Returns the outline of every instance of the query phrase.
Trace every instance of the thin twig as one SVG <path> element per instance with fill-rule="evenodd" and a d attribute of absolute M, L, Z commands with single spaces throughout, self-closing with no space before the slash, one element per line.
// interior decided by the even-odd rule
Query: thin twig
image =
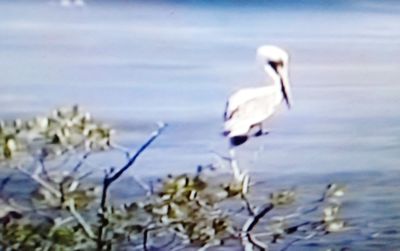
<path fill-rule="evenodd" d="M 57 228 L 74 220 L 74 217 L 67 217 L 67 218 L 60 220 L 62 221 L 56 222 L 56 223 L 54 227 Z"/>
<path fill-rule="evenodd" d="M 45 181 L 43 180 L 35 174 L 32 174 L 25 170 L 19 166 L 16 166 L 17 170 L 18 170 L 30 177 L 35 181 L 41 185 L 55 196 L 58 198 L 61 198 L 61 193 L 51 185 Z"/>
<path fill-rule="evenodd" d="M 252 217 L 247 221 L 246 222 L 243 227 L 243 232 L 247 233 L 254 229 L 254 228 L 263 217 L 274 208 L 273 204 L 271 203 L 269 203 L 265 205 L 263 209 L 259 211 L 256 215 Z"/>
<path fill-rule="evenodd" d="M 132 177 L 136 184 L 137 183 L 146 193 L 146 195 L 150 195 L 153 194 L 153 189 L 149 186 L 151 185 L 148 185 L 135 175 L 133 173 Z"/>
<path fill-rule="evenodd" d="M 148 234 L 150 230 L 151 229 L 145 229 L 143 235 L 143 249 L 144 251 L 148 251 L 147 244 L 148 238 Z"/>
<path fill-rule="evenodd" d="M 94 173 L 93 171 L 89 171 L 85 173 L 77 178 L 78 181 L 81 181 L 88 177 Z"/>
<path fill-rule="evenodd" d="M 221 154 L 215 151 L 211 151 L 211 153 L 216 154 L 214 155 L 220 159 L 220 160 L 224 160 L 225 161 L 230 162 L 232 161 L 231 157 L 228 157 L 224 156 Z"/>
<path fill-rule="evenodd" d="M 255 216 L 255 212 L 253 208 L 253 207 L 248 199 L 245 194 L 242 194 L 241 198 L 244 202 L 247 210 L 250 216 Z"/>
<path fill-rule="evenodd" d="M 110 143 L 110 148 L 114 150 L 118 151 L 124 154 L 127 159 L 131 158 L 130 157 L 130 152 L 128 148 L 121 146 L 115 143 Z"/>
<path fill-rule="evenodd" d="M 100 221 L 101 223 L 98 231 L 97 238 L 97 250 L 102 250 L 104 245 L 103 236 L 103 232 L 106 225 L 106 220 L 104 214 L 106 210 L 106 205 L 108 189 L 112 184 L 114 182 L 126 171 L 133 165 L 136 160 L 146 148 L 150 146 L 153 141 L 160 135 L 167 125 L 163 123 L 161 123 L 156 131 L 152 133 L 150 137 L 137 151 L 128 161 L 127 163 L 116 172 L 111 171 L 107 171 L 104 177 L 103 182 L 103 186 L 100 205 Z"/>
<path fill-rule="evenodd" d="M 128 161 L 127 163 L 116 172 L 112 175 L 109 173 L 105 175 L 103 182 L 103 190 L 101 202 L 101 209 L 105 211 L 105 206 L 106 202 L 107 192 L 112 183 L 116 181 L 121 175 L 131 167 L 136 160 L 146 148 L 150 146 L 153 141 L 160 135 L 165 128 L 167 124 L 161 124 L 157 130 L 151 134 L 151 136 L 137 151 Z"/>
<path fill-rule="evenodd" d="M 69 199 L 67 204 L 69 209 L 71 213 L 82 227 L 85 232 L 90 238 L 94 239 L 95 237 L 95 235 L 88 224 L 89 223 L 86 223 L 82 216 L 76 211 L 75 207 L 75 203 L 73 199 Z"/>
<path fill-rule="evenodd" d="M 248 239 L 251 244 L 256 247 L 262 251 L 264 251 L 268 250 L 268 246 L 257 239 L 256 238 L 256 237 L 249 233 L 248 234 Z"/>
<path fill-rule="evenodd" d="M 148 233 L 149 235 L 150 231 L 152 231 L 156 230 L 161 229 L 164 227 L 162 226 L 152 226 L 154 227 L 149 227 L 144 230 L 143 233 L 143 249 L 144 251 L 148 251 L 149 250 L 147 245 L 148 241 Z"/>
<path fill-rule="evenodd" d="M 240 235 L 242 244 L 245 251 L 250 251 L 251 249 L 252 251 L 254 246 L 260 249 L 261 250 L 267 250 L 267 246 L 264 245 L 253 236 L 250 233 L 258 223 L 267 213 L 271 211 L 274 207 L 272 203 L 270 203 L 263 206 L 265 207 L 252 217 L 248 219 L 245 223 L 242 228 L 242 231 Z"/>
<path fill-rule="evenodd" d="M 85 162 L 85 160 L 94 152 L 90 151 L 86 153 L 85 153 L 80 160 L 75 166 L 72 171 L 71 174 L 76 173 Z"/>

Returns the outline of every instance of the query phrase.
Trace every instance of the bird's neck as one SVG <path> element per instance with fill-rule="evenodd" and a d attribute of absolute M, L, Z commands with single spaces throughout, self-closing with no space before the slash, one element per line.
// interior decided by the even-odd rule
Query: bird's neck
<path fill-rule="evenodd" d="M 280 88 L 281 84 L 281 79 L 279 75 L 270 67 L 266 66 L 264 66 L 264 70 L 269 77 L 272 81 L 274 86 L 278 88 Z"/>

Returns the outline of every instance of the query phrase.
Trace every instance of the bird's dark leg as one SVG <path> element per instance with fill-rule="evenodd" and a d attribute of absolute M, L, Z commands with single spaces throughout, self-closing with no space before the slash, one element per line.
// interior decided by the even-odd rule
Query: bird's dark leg
<path fill-rule="evenodd" d="M 261 128 L 253 135 L 256 137 L 262 136 L 263 134 L 263 132 Z"/>
<path fill-rule="evenodd" d="M 262 123 L 260 123 L 253 125 L 252 128 L 257 128 L 257 131 L 252 135 L 256 137 L 257 137 L 269 134 L 269 132 L 268 131 L 264 131 L 262 125 Z"/>

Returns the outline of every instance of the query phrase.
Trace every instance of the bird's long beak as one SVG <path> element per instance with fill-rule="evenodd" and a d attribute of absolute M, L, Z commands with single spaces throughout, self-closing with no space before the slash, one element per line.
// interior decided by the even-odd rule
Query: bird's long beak
<path fill-rule="evenodd" d="M 283 65 L 284 66 L 279 66 L 277 69 L 278 74 L 280 78 L 283 96 L 288 107 L 289 108 L 291 108 L 292 104 L 292 100 L 291 89 L 289 81 L 288 74 L 287 66 Z"/>

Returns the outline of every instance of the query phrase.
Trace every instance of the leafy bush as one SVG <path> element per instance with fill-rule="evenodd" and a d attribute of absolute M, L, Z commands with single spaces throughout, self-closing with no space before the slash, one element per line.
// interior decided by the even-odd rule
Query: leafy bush
<path fill-rule="evenodd" d="M 315 238 L 346 229 L 346 224 L 340 217 L 341 204 L 339 199 L 344 193 L 343 187 L 330 183 L 320 197 L 304 205 L 296 204 L 296 190 L 280 190 L 265 196 L 263 203 L 256 205 L 254 191 L 255 187 L 250 184 L 248 176 L 217 176 L 213 170 L 219 168 L 212 165 L 192 174 L 169 175 L 147 189 L 147 194 L 118 206 L 108 197 L 109 189 L 165 129 L 166 124 L 160 124 L 158 128 L 142 146 L 133 155 L 112 142 L 113 129 L 92 119 L 90 114 L 82 112 L 78 106 L 57 110 L 47 117 L 39 117 L 26 121 L 0 122 L 0 165 L 9 171 L 1 183 L 0 242 L 3 250 L 147 250 L 176 250 L 192 248 L 204 250 L 213 246 L 242 246 L 244 250 L 269 250 L 273 249 L 286 250 L 299 241 Z M 102 184 L 98 185 L 95 179 L 87 179 L 90 173 L 82 173 L 81 167 L 92 153 L 101 151 L 105 152 L 114 150 L 121 151 L 127 158 L 126 164 L 119 168 L 111 168 L 106 171 Z M 34 181 L 28 205 L 23 205 L 17 198 L 7 195 L 4 189 L 14 181 L 13 176 L 17 173 L 22 173 Z M 70 155 L 78 155 L 82 157 L 65 172 L 65 166 L 49 167 L 50 161 Z"/>

